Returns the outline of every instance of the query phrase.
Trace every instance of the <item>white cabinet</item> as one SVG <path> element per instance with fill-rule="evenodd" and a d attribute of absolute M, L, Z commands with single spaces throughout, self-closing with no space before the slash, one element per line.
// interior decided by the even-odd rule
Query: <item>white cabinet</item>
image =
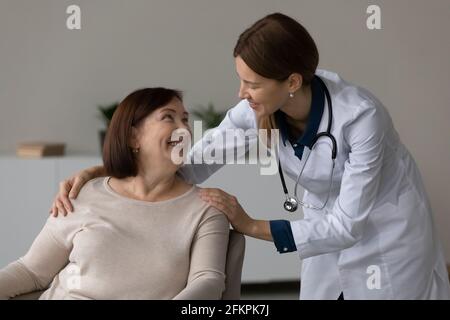
<path fill-rule="evenodd" d="M 71 156 L 26 160 L 11 156 L 1 156 L 0 164 L 0 268 L 24 254 L 29 247 L 47 219 L 51 203 L 58 189 L 58 183 L 81 169 L 101 164 L 102 160 L 97 156 L 87 157 L 83 156 L 77 157 Z M 218 187 L 236 196 L 245 210 L 253 217 L 263 219 L 294 219 L 299 217 L 286 214 L 282 208 L 283 194 L 278 175 L 268 176 L 260 175 L 258 165 L 227 165 L 208 179 L 201 187 Z M 300 263 L 296 253 L 281 254 L 277 252 L 273 243 L 254 239 L 247 237 L 245 258 L 242 279 L 244 283 L 255 282 L 299 280 Z M 293 190 L 291 182 L 287 181 L 289 190 Z"/>
<path fill-rule="evenodd" d="M 0 156 L 0 268 L 23 255 L 28 249 L 44 224 L 49 214 L 50 206 L 58 189 L 59 182 L 81 169 L 101 163 L 101 159 L 97 157 L 53 157 L 38 159 L 21 159 L 14 156 Z"/>
<path fill-rule="evenodd" d="M 33 161 L 10 158 L 0 158 L 0 230 L 0 266 L 2 267 L 9 262 L 15 260 L 29 248 L 32 240 L 37 235 L 41 228 L 49 211 L 51 196 L 56 191 L 55 187 L 56 175 L 54 161 Z"/>

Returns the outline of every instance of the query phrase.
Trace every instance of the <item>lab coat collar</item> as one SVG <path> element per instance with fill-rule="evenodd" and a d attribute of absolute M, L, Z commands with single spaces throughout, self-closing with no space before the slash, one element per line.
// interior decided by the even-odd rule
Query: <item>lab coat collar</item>
<path fill-rule="evenodd" d="M 319 126 L 321 121 L 324 109 L 324 92 L 319 82 L 316 75 L 311 83 L 312 95 L 311 109 L 306 128 L 303 134 L 296 142 L 298 145 L 307 146 L 311 149 L 312 147 L 312 143 L 318 131 Z M 285 119 L 286 115 L 282 111 L 278 110 L 275 114 L 276 119 L 280 132 L 284 146 L 286 146 L 286 141 L 289 137 L 288 130 L 288 126 Z"/>

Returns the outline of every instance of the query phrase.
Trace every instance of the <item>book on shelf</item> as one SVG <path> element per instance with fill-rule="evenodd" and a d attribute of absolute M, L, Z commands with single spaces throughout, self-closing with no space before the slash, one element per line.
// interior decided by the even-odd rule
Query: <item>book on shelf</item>
<path fill-rule="evenodd" d="M 27 142 L 18 144 L 16 152 L 17 156 L 21 157 L 30 158 L 37 158 L 49 156 L 63 156 L 65 153 L 65 143 L 37 142 Z"/>

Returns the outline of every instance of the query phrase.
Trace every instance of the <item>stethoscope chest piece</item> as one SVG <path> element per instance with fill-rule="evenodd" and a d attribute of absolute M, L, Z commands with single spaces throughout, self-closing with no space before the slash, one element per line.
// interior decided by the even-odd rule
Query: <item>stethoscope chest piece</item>
<path fill-rule="evenodd" d="M 298 206 L 298 200 L 293 197 L 287 197 L 283 205 L 285 210 L 289 212 L 294 212 L 297 210 Z"/>

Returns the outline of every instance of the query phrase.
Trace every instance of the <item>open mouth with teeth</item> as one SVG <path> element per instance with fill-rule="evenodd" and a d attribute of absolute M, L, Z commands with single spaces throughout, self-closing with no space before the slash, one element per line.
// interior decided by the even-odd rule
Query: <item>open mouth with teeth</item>
<path fill-rule="evenodd" d="M 183 137 L 179 137 L 181 138 L 177 141 L 174 141 L 170 140 L 167 142 L 169 145 L 173 147 L 174 146 L 175 146 L 183 141 Z"/>

